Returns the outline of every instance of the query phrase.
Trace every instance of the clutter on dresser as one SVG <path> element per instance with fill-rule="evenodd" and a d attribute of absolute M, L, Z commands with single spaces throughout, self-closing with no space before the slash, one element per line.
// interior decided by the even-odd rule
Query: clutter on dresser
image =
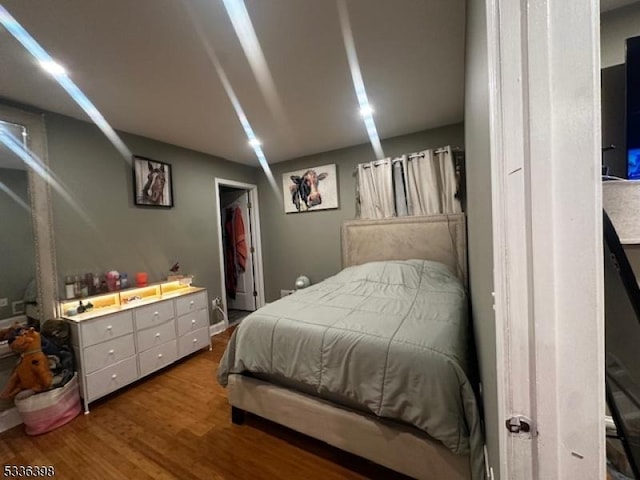
<path fill-rule="evenodd" d="M 81 275 L 69 275 L 65 277 L 64 296 L 65 300 L 84 298 L 102 293 L 116 291 L 131 287 L 127 273 L 121 273 L 116 270 L 111 270 L 103 275 L 96 273 L 88 273 Z M 136 274 L 137 286 L 142 286 L 146 285 L 146 273 L 140 272 Z"/>
<path fill-rule="evenodd" d="M 89 403 L 121 388 L 151 373 L 166 367 L 180 359 L 201 349 L 210 348 L 208 297 L 206 289 L 192 286 L 191 277 L 112 292 L 103 293 L 80 300 L 64 300 L 60 302 L 60 309 L 71 330 L 71 340 L 78 357 L 78 380 L 86 414 Z M 80 301 L 85 309 L 84 313 L 79 311 Z M 94 307 L 90 310 L 85 310 L 89 303 Z"/>
<path fill-rule="evenodd" d="M 145 272 L 137 272 L 136 275 L 136 286 L 141 287 L 147 286 L 148 278 L 148 274 Z"/>

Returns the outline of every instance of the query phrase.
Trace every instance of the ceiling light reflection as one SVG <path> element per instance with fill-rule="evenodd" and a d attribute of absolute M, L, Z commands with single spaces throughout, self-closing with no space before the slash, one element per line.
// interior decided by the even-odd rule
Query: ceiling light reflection
<path fill-rule="evenodd" d="M 0 22 L 31 54 L 40 64 L 44 68 L 52 74 L 54 78 L 58 83 L 85 112 L 100 129 L 124 158 L 127 162 L 131 163 L 132 154 L 113 129 L 88 98 L 75 84 L 68 76 L 64 68 L 57 63 L 53 59 L 4 7 L 0 4 Z"/>
<path fill-rule="evenodd" d="M 244 0 L 223 0 L 224 5 L 256 80 L 259 88 L 276 121 L 277 125 L 282 132 L 284 140 L 290 140 L 295 137 L 291 134 L 291 129 L 285 113 L 282 101 L 277 91 L 275 84 L 246 7 Z"/>
<path fill-rule="evenodd" d="M 256 144 L 255 141 L 259 142 L 246 116 L 237 96 L 215 51 L 206 36 L 198 17 L 194 13 L 190 4 L 185 0 L 182 3 L 189 15 L 202 44 L 207 54 L 215 69 L 225 91 L 233 107 L 248 140 L 253 149 L 261 167 L 265 174 L 274 194 L 280 196 L 279 189 L 276 183 L 260 143 Z"/>
<path fill-rule="evenodd" d="M 78 203 L 70 195 L 67 190 L 46 165 L 5 127 L 0 124 L 0 142 L 21 159 L 35 174 L 41 178 L 73 208 L 87 224 L 95 230 L 96 228 L 94 222 Z"/>
<path fill-rule="evenodd" d="M 0 191 L 3 192 L 8 196 L 21 208 L 30 214 L 31 213 L 31 209 L 30 205 L 25 202 L 21 197 L 12 190 L 4 183 L 0 181 Z"/>
<path fill-rule="evenodd" d="M 384 158 L 384 154 L 373 117 L 373 110 L 369 103 L 364 84 L 358 60 L 352 30 L 350 23 L 347 7 L 345 0 L 337 0 L 337 5 L 346 52 L 353 83 L 355 91 L 370 142 L 377 158 L 380 159 Z"/>

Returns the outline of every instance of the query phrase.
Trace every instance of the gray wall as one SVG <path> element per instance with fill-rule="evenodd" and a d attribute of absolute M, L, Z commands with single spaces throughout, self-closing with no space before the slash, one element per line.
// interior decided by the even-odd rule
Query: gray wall
<path fill-rule="evenodd" d="M 132 169 L 95 125 L 55 114 L 46 114 L 50 166 L 66 188 L 71 200 L 67 201 L 58 193 L 53 193 L 53 206 L 57 267 L 60 282 L 67 275 L 114 270 L 128 273 L 131 279 L 137 271 L 148 271 L 150 281 L 158 281 L 166 277 L 169 267 L 179 260 L 182 273 L 195 275 L 195 284 L 208 288 L 210 297 L 220 296 L 220 272 L 216 218 L 217 201 L 214 182 L 216 177 L 251 183 L 257 183 L 258 169 L 134 135 L 122 134 L 122 138 L 133 154 L 172 164 L 174 208 L 135 207 L 133 203 Z"/>
<path fill-rule="evenodd" d="M 18 203 L 4 191 L 0 188 L 0 298 L 8 298 L 8 305 L 0 308 L 0 319 L 13 316 L 12 311 L 12 302 L 23 300 L 26 287 L 29 281 L 35 278 L 35 254 L 33 236 L 33 230 L 30 212 Z M 0 168 L 0 182 L 28 206 L 29 200 L 27 171 L 23 170 Z"/>
<path fill-rule="evenodd" d="M 483 393 L 485 433 L 490 465 L 494 468 L 495 479 L 499 479 L 499 429 L 502 424 L 497 408 L 496 335 L 492 295 L 493 287 L 493 245 L 492 232 L 489 100 L 488 65 L 485 0 L 467 2 L 466 60 L 465 65 L 465 136 L 467 193 L 468 245 L 471 308 Z"/>
<path fill-rule="evenodd" d="M 601 73 L 602 83 L 601 87 L 602 109 L 602 145 L 616 144 L 617 149 L 606 153 L 604 157 L 605 164 L 610 167 L 610 174 L 617 176 L 626 177 L 626 145 L 625 66 L 625 42 L 627 38 L 640 35 L 640 2 L 620 9 L 605 13 L 601 17 Z M 625 245 L 625 251 L 633 268 L 637 278 L 640 278 L 640 245 Z"/>
<path fill-rule="evenodd" d="M 626 38 L 640 35 L 640 3 L 636 3 L 619 9 L 607 12 L 601 15 L 601 67 L 606 68 L 615 65 L 621 64 L 625 62 L 625 42 Z"/>
<path fill-rule="evenodd" d="M 355 178 L 353 174 L 356 164 L 374 160 L 375 156 L 369 144 L 365 144 L 309 156 L 272 165 L 272 171 L 279 189 L 277 193 L 273 192 L 263 173 L 260 178 L 259 190 L 263 256 L 266 296 L 268 302 L 280 297 L 280 289 L 294 289 L 294 281 L 300 274 L 305 274 L 315 283 L 337 273 L 341 268 L 340 228 L 343 221 L 355 218 Z M 285 214 L 283 205 L 282 174 L 290 171 L 336 163 L 339 197 L 339 209 Z M 464 131 L 462 123 L 445 127 L 392 138 L 382 141 L 385 156 L 393 156 L 446 145 L 463 147 Z"/>
<path fill-rule="evenodd" d="M 625 42 L 627 38 L 640 35 L 640 2 L 623 8 L 601 14 L 601 64 L 602 138 L 602 146 L 613 144 L 617 146 L 616 150 L 605 153 L 604 158 L 605 165 L 609 167 L 610 175 L 626 177 L 626 134 L 625 105 Z"/>

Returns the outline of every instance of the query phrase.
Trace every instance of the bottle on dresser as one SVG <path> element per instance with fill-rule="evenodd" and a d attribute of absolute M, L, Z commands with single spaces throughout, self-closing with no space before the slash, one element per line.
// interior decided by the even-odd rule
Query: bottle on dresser
<path fill-rule="evenodd" d="M 81 277 L 81 281 L 80 279 L 81 285 L 81 297 L 85 297 L 89 296 L 89 284 L 87 283 L 86 276 L 85 277 Z"/>
<path fill-rule="evenodd" d="M 88 273 L 86 274 L 85 275 L 85 283 L 87 287 L 88 296 L 89 295 L 94 295 L 95 293 L 94 288 L 93 275 L 92 273 Z"/>
<path fill-rule="evenodd" d="M 82 290 L 82 286 L 80 276 L 76 275 L 74 278 L 74 297 L 79 298 L 77 297 L 81 297 Z"/>
<path fill-rule="evenodd" d="M 93 273 L 93 290 L 94 294 L 102 293 L 101 292 L 101 277 L 99 273 L 95 273 L 94 275 Z"/>
<path fill-rule="evenodd" d="M 75 291 L 74 280 L 72 276 L 67 276 L 65 280 L 65 296 L 67 299 L 71 299 L 75 297 Z"/>

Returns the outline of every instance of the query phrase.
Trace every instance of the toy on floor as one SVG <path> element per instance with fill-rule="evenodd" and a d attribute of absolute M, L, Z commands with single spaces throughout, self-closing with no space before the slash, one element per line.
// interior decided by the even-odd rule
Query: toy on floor
<path fill-rule="evenodd" d="M 20 360 L 11 376 L 7 385 L 0 396 L 0 398 L 12 398 L 22 391 L 27 390 L 35 393 L 44 391 L 50 389 L 52 385 L 52 373 L 50 369 L 48 359 L 42 351 L 40 334 L 34 328 L 30 328 L 20 335 L 16 336 L 14 340 L 10 343 L 10 348 L 15 352 L 20 354 Z"/>

